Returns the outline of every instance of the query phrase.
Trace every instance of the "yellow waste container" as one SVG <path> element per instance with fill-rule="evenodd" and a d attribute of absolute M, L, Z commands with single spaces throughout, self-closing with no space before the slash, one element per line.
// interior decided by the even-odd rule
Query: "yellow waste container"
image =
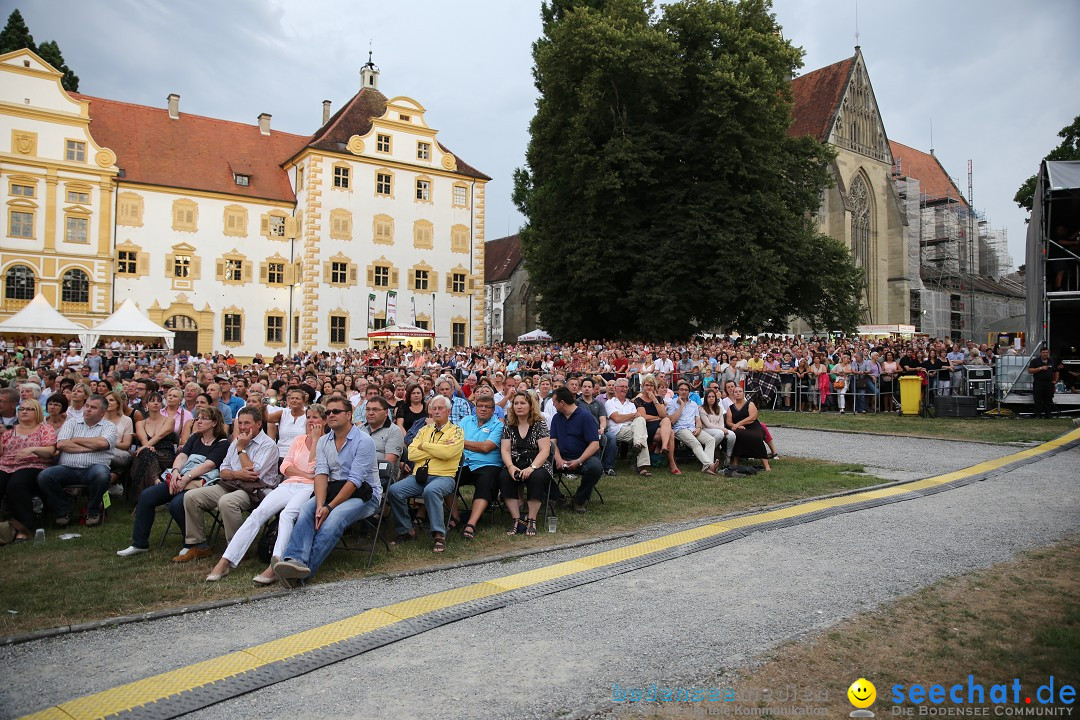
<path fill-rule="evenodd" d="M 922 389 L 922 378 L 918 375 L 899 377 L 900 385 L 901 415 L 918 415 L 920 411 L 920 404 Z"/>

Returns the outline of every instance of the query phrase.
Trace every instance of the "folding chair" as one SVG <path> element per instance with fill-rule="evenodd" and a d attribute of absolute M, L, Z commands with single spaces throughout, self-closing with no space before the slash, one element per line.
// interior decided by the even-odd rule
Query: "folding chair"
<path fill-rule="evenodd" d="M 454 508 L 460 495 L 460 481 L 462 469 L 464 465 L 464 455 L 462 455 L 454 477 L 454 487 L 452 493 L 447 496 L 450 500 L 449 505 L 445 508 L 444 527 L 449 528 L 449 521 L 453 514 Z M 448 532 L 444 534 L 444 544 L 448 544 L 448 540 L 451 533 Z M 466 513 L 470 511 L 470 506 L 462 500 Z M 429 507 L 428 511 L 430 514 L 431 510 Z"/>
<path fill-rule="evenodd" d="M 210 509 L 203 512 L 212 519 L 211 527 L 207 535 L 208 546 L 212 548 L 215 545 L 218 531 L 224 527 L 219 512 L 215 509 Z M 166 509 L 169 519 L 164 532 L 161 537 L 158 548 L 160 550 L 163 546 L 172 526 L 176 524 L 171 514 Z M 177 525 L 177 534 L 184 538 L 185 536 L 185 530 Z"/>

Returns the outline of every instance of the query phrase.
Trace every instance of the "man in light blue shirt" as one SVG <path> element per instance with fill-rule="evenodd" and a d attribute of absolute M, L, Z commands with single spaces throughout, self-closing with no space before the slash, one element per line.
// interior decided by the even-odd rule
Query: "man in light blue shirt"
<path fill-rule="evenodd" d="M 373 514 L 381 507 L 382 486 L 379 479 L 376 447 L 371 437 L 351 422 L 353 409 L 350 400 L 334 396 L 326 402 L 327 426 L 331 431 L 319 439 L 316 449 L 314 495 L 301 509 L 282 559 L 271 560 L 272 569 L 283 585 L 292 589 L 298 581 L 312 578 L 348 527 Z"/>
<path fill-rule="evenodd" d="M 958 395 L 960 387 L 962 383 L 963 376 L 961 371 L 967 357 L 961 345 L 958 344 L 953 346 L 952 350 L 946 355 L 946 359 L 949 365 L 952 393 L 954 395 Z"/>
<path fill-rule="evenodd" d="M 855 413 L 865 414 L 867 410 L 867 395 L 872 395 L 875 399 L 875 407 L 877 407 L 877 399 L 879 395 L 879 389 L 877 383 L 877 377 L 880 371 L 874 362 L 864 358 L 863 352 L 857 352 L 855 356 L 856 386 Z"/>
<path fill-rule="evenodd" d="M 699 415 L 700 406 L 689 398 L 690 384 L 684 380 L 679 380 L 676 395 L 666 403 L 667 414 L 672 423 L 676 438 L 688 446 L 702 465 L 702 472 L 715 476 L 718 463 L 714 460 L 715 450 L 715 438 L 710 434 L 702 431 Z"/>
<path fill-rule="evenodd" d="M 490 504 L 496 500 L 499 486 L 499 477 L 503 466 L 500 448 L 504 425 L 494 414 L 495 407 L 490 388 L 482 386 L 474 393 L 475 403 L 475 415 L 464 417 L 460 425 L 464 435 L 464 459 L 458 485 L 475 485 L 469 519 L 463 527 L 463 537 L 471 540 L 475 535 L 476 525 Z"/>

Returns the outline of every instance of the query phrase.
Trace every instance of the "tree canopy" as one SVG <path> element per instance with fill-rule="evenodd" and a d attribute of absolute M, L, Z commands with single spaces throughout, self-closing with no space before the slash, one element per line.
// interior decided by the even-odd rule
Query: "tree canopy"
<path fill-rule="evenodd" d="M 520 237 L 545 328 L 558 337 L 640 336 L 674 338 L 706 330 L 735 328 L 743 332 L 782 331 L 794 315 L 818 329 L 853 329 L 863 314 L 859 299 L 863 278 L 843 244 L 816 231 L 814 217 L 829 179 L 830 148 L 811 138 L 790 138 L 792 73 L 801 65 L 801 50 L 784 41 L 767 0 L 678 0 L 658 9 L 648 0 L 552 0 L 542 6 L 543 36 L 534 43 L 534 78 L 540 94 L 524 168 L 516 170 L 514 200 L 528 220 Z"/>
<path fill-rule="evenodd" d="M 1080 160 L 1080 116 L 1077 116 L 1070 125 L 1063 128 L 1057 135 L 1063 139 L 1061 143 L 1042 159 L 1051 161 L 1072 160 Z M 1013 200 L 1020 206 L 1028 210 L 1032 210 L 1037 175 L 1033 174 L 1020 186 Z"/>
<path fill-rule="evenodd" d="M 64 74 L 61 81 L 63 88 L 71 92 L 78 92 L 79 78 L 66 64 L 57 41 L 48 41 L 40 45 L 36 45 L 27 25 L 18 9 L 14 9 L 9 17 L 6 25 L 0 33 L 0 54 L 6 53 L 25 48 L 31 50 L 57 70 Z"/>

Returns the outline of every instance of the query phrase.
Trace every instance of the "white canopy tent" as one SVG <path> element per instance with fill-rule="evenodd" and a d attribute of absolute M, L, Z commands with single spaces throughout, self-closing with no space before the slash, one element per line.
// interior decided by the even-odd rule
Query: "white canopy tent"
<path fill-rule="evenodd" d="M 49 336 L 56 335 L 80 336 L 87 331 L 85 327 L 66 318 L 54 308 L 50 304 L 41 294 L 37 294 L 28 304 L 13 316 L 0 323 L 0 333 L 9 334 L 23 334 Z"/>
<path fill-rule="evenodd" d="M 539 328 L 538 328 L 528 333 L 518 336 L 517 340 L 524 343 L 535 342 L 542 342 L 551 341 L 552 337 L 545 331 Z"/>
<path fill-rule="evenodd" d="M 114 313 L 90 330 L 80 331 L 80 339 L 86 351 L 95 347 L 102 337 L 143 338 L 161 338 L 168 348 L 172 348 L 175 334 L 151 321 L 137 306 L 129 297 Z"/>
<path fill-rule="evenodd" d="M 435 339 L 435 332 L 413 325 L 403 323 L 393 324 L 380 329 L 369 331 L 366 337 L 362 338 L 353 338 L 357 340 L 382 341 L 387 341 L 401 339 Z"/>

